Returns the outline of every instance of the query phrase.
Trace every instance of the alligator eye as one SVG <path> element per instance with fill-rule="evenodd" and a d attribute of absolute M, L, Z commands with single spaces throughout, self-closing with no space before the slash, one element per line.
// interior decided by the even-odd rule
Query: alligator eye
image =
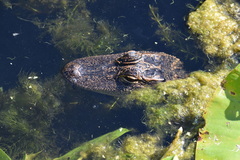
<path fill-rule="evenodd" d="M 120 65 L 129 65 L 136 64 L 142 60 L 142 53 L 140 53 L 132 50 L 125 53 L 125 54 L 117 59 L 116 58 L 116 63 Z"/>
<path fill-rule="evenodd" d="M 135 76 L 125 75 L 121 75 L 120 77 L 119 75 L 120 81 L 122 81 L 124 83 L 139 83 L 140 80 L 136 77 Z"/>

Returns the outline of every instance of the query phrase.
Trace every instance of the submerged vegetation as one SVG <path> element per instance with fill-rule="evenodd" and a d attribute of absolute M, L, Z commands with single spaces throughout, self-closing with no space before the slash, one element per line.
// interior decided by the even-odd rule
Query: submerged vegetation
<path fill-rule="evenodd" d="M 157 25 L 156 35 L 158 35 L 160 42 L 166 44 L 164 45 L 174 48 L 178 53 L 184 53 L 184 57 L 186 57 L 186 59 L 189 59 L 197 61 L 200 59 L 203 59 L 204 61 L 208 60 L 200 56 L 198 50 L 196 50 L 197 45 L 191 46 L 193 45 L 187 45 L 188 43 L 188 41 L 192 40 L 191 36 L 186 34 L 185 34 L 179 30 L 175 29 L 176 27 L 172 24 L 165 22 L 163 17 L 161 17 L 158 13 L 158 8 L 151 5 L 149 5 L 150 14 L 151 18 Z M 192 49 L 195 48 L 194 50 Z"/>
<path fill-rule="evenodd" d="M 77 5 L 73 8 L 69 8 L 66 12 L 66 14 L 57 20 L 53 20 L 49 22 L 48 31 L 52 36 L 53 43 L 60 49 L 62 53 L 67 54 L 86 54 L 83 56 L 88 56 L 98 54 L 107 54 L 112 53 L 120 46 L 123 41 L 123 34 L 117 29 L 109 24 L 107 21 L 94 19 L 86 8 L 84 1 L 79 1 Z"/>
<path fill-rule="evenodd" d="M 34 153 L 43 150 L 47 150 L 52 154 L 56 153 L 56 146 L 50 141 L 54 139 L 54 135 L 50 128 L 51 122 L 56 114 L 58 114 L 63 111 L 60 100 L 61 95 L 64 93 L 64 83 L 59 76 L 49 79 L 44 82 L 39 82 L 38 78 L 35 73 L 26 74 L 22 73 L 19 77 L 19 86 L 13 89 L 6 91 L 1 92 L 0 124 L 1 128 L 0 134 L 1 140 L 0 145 L 2 149 L 7 150 L 10 156 L 15 159 L 20 159 L 19 154 L 23 154 L 22 150 L 28 153 Z"/>
<path fill-rule="evenodd" d="M 34 10 L 39 10 L 36 8 L 45 8 L 50 10 L 55 12 L 55 17 L 50 17 L 42 21 L 40 18 L 33 18 L 32 22 L 41 28 L 46 30 L 52 37 L 52 43 L 63 53 L 65 57 L 72 55 L 89 56 L 99 54 L 107 54 L 112 53 L 117 50 L 124 50 L 124 46 L 122 44 L 127 37 L 118 29 L 114 26 L 111 26 L 107 20 L 97 18 L 92 16 L 90 12 L 87 8 L 87 3 L 93 3 L 92 1 L 78 0 L 73 2 L 69 2 L 67 0 L 59 1 L 55 3 L 51 1 L 42 2 L 38 7 L 35 7 L 36 3 L 30 8 L 34 8 Z"/>
<path fill-rule="evenodd" d="M 72 55 L 85 56 L 89 56 L 99 54 L 107 54 L 112 53 L 116 51 L 122 51 L 128 49 L 130 44 L 124 44 L 124 41 L 128 38 L 126 34 L 122 33 L 116 26 L 112 26 L 107 20 L 92 16 L 90 12 L 87 8 L 87 3 L 94 3 L 94 1 L 88 0 L 89 1 L 83 0 L 72 1 L 64 0 L 51 1 L 49 0 L 39 0 L 35 1 L 29 0 L 23 0 L 16 3 L 11 3 L 11 1 L 5 0 L 4 3 L 6 7 L 11 8 L 18 8 L 17 11 L 21 20 L 32 22 L 40 28 L 45 30 L 45 34 L 51 35 L 52 37 L 51 43 L 52 43 L 60 50 L 64 57 L 68 57 Z M 40 16 L 42 16 L 43 15 L 48 17 L 44 19 Z M 22 13 L 20 12 L 25 11 Z"/>

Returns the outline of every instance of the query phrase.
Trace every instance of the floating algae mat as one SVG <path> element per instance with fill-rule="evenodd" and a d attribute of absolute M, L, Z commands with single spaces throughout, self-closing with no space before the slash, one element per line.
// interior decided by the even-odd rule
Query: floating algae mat
<path fill-rule="evenodd" d="M 221 3 L 217 1 L 213 0 L 206 0 L 196 11 L 189 14 L 188 24 L 193 33 L 197 34 L 199 39 L 202 43 L 204 51 L 210 56 L 226 58 L 234 54 L 235 53 L 240 51 L 239 42 L 240 44 L 239 37 L 239 31 L 238 22 L 236 19 L 237 14 L 237 10 L 239 10 L 239 5 L 237 2 L 231 1 L 225 3 Z"/>

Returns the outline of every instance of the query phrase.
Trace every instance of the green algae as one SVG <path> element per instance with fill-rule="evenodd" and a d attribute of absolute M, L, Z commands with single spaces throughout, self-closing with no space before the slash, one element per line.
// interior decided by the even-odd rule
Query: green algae
<path fill-rule="evenodd" d="M 11 10 L 13 5 L 14 7 L 18 6 L 22 6 L 20 7 L 23 8 L 25 12 L 28 11 L 29 13 L 37 15 L 38 14 L 52 14 L 58 12 L 63 11 L 64 8 L 69 5 L 69 1 L 67 0 L 20 0 L 16 2 L 11 4 L 11 1 L 5 0 L 3 1 L 7 1 L 3 4 L 10 6 L 11 6 Z"/>
<path fill-rule="evenodd" d="M 140 160 L 149 159 L 151 156 L 153 159 L 154 155 L 156 158 L 156 153 L 161 151 L 160 147 L 158 147 L 159 138 L 155 135 L 146 134 L 142 134 L 138 136 L 130 136 L 124 139 L 123 144 L 123 151 L 132 159 L 142 159 Z"/>
<path fill-rule="evenodd" d="M 130 95 L 127 96 L 126 101 L 130 103 L 134 101 L 137 105 L 141 105 L 146 106 L 146 120 L 147 125 L 151 128 L 158 128 L 165 124 L 165 125 L 171 123 L 172 120 L 179 121 L 185 121 L 188 119 L 193 119 L 197 117 L 201 117 L 202 113 L 203 112 L 208 101 L 211 97 L 217 86 L 219 86 L 222 78 L 226 75 L 227 71 L 220 71 L 213 74 L 211 73 L 200 71 L 192 72 L 189 77 L 185 79 L 177 80 L 173 81 L 169 81 L 165 83 L 159 83 L 156 87 L 133 91 Z"/>
<path fill-rule="evenodd" d="M 130 136 L 125 137 L 121 142 L 121 146 L 116 147 L 116 143 L 110 143 L 105 144 L 105 138 L 108 137 L 107 140 L 112 139 L 108 135 L 118 132 L 118 130 L 108 133 L 100 137 L 90 141 L 86 142 L 78 147 L 69 152 L 65 155 L 55 159 L 58 160 L 69 158 L 74 160 L 77 159 L 117 159 L 115 160 L 127 159 L 131 160 L 132 159 L 144 160 L 155 159 L 160 159 L 164 160 L 166 159 L 179 157 L 182 159 L 189 159 L 193 158 L 194 149 L 195 149 L 194 143 L 189 144 L 188 148 L 184 148 L 185 140 L 187 135 L 182 135 L 183 131 L 181 127 L 175 136 L 173 141 L 169 147 L 164 147 L 160 145 L 161 139 L 158 133 L 152 134 L 147 133 L 138 135 Z M 102 137 L 102 139 L 102 141 L 98 139 Z"/>
<path fill-rule="evenodd" d="M 95 157 L 90 158 L 93 151 L 94 152 L 99 152 L 99 150 L 101 154 L 101 158 L 107 158 L 108 152 L 106 149 L 107 148 L 110 146 L 110 143 L 122 135 L 130 131 L 131 130 L 129 130 L 125 128 L 120 128 L 116 130 L 108 133 L 99 137 L 89 141 L 72 150 L 66 154 L 58 158 L 53 159 L 56 160 L 64 160 L 68 159 L 75 160 L 79 160 L 88 158 L 92 159 L 96 159 L 96 157 L 94 158 Z"/>
<path fill-rule="evenodd" d="M 33 160 L 43 151 L 39 151 L 39 152 L 31 154 L 25 154 L 24 158 L 21 160 Z M 3 160 L 12 160 L 1 148 L 0 151 L 0 159 Z"/>
<path fill-rule="evenodd" d="M 193 33 L 197 34 L 200 41 L 202 42 L 203 48 L 206 54 L 213 57 L 227 58 L 240 50 L 239 45 L 239 26 L 238 21 L 229 15 L 228 11 L 231 11 L 232 15 L 235 10 L 235 14 L 237 14 L 237 10 L 239 10 L 239 6 L 233 1 L 227 1 L 220 3 L 215 0 L 206 0 L 196 11 L 189 14 L 188 22 L 187 22 L 189 26 Z"/>
<path fill-rule="evenodd" d="M 177 156 L 182 159 L 188 159 L 189 157 L 193 157 L 194 146 L 195 144 L 193 138 L 197 136 L 198 128 L 202 127 L 203 123 L 202 115 L 205 110 L 207 105 L 216 89 L 220 86 L 221 82 L 228 72 L 228 70 L 221 70 L 214 73 L 198 71 L 191 73 L 189 77 L 185 79 L 170 81 L 163 83 L 158 83 L 155 87 L 133 91 L 131 94 L 126 96 L 126 100 L 127 104 L 133 103 L 139 106 L 144 107 L 145 113 L 145 118 L 143 123 L 149 127 L 157 132 L 160 139 L 164 139 L 168 136 L 172 137 L 176 136 L 174 134 L 181 125 L 184 131 L 181 141 L 185 144 L 181 147 L 187 149 L 188 151 L 184 150 L 179 154 Z"/>
<path fill-rule="evenodd" d="M 87 4 L 92 3 L 95 1 L 78 0 L 73 2 L 68 0 L 59 0 L 55 1 L 43 0 L 34 1 L 30 0 L 23 0 L 16 6 L 22 9 L 28 10 L 28 14 L 19 16 L 20 19 L 26 21 L 31 22 L 41 28 L 45 34 L 51 35 L 52 39 L 51 41 L 61 52 L 65 57 L 70 57 L 73 55 L 89 56 L 99 54 L 107 54 L 112 53 L 116 50 L 121 51 L 128 49 L 128 45 L 123 45 L 123 43 L 127 37 L 117 27 L 110 24 L 107 20 L 92 16 L 90 12 L 87 8 Z M 47 17 L 43 19 L 41 16 L 43 15 Z"/>
<path fill-rule="evenodd" d="M 53 154 L 56 153 L 56 147 L 51 141 L 55 138 L 50 128 L 52 119 L 55 115 L 59 113 L 63 110 L 61 105 L 60 98 L 64 91 L 64 81 L 59 80 L 60 76 L 57 76 L 51 79 L 45 80 L 45 82 L 40 82 L 38 76 L 34 73 L 23 73 L 19 75 L 19 84 L 16 88 L 1 92 L 0 97 L 1 108 L 0 111 L 0 123 L 1 129 L 0 133 L 1 137 L 1 143 L 0 141 L 1 148 L 5 150 L 13 159 L 17 159 L 22 156 L 24 152 L 29 153 L 33 153 L 38 152 L 41 150 L 48 150 L 49 153 L 44 152 L 44 155 L 51 153 Z M 49 85 L 54 87 L 49 88 Z"/>
<path fill-rule="evenodd" d="M 136 159 L 143 160 L 152 159 L 156 159 L 160 158 L 160 153 L 163 149 L 159 147 L 158 142 L 159 144 L 159 139 L 158 135 L 144 134 L 140 134 L 142 135 L 129 136 L 125 137 L 121 142 L 121 146 L 116 148 L 116 144 L 114 145 L 115 144 L 108 146 L 103 145 L 98 148 L 91 149 L 92 153 L 92 159 L 103 159 L 101 158 L 108 159 L 114 159 L 118 160 L 125 159 Z"/>
<path fill-rule="evenodd" d="M 49 26 L 48 30 L 53 37 L 53 42 L 60 51 L 64 54 L 81 54 L 87 56 L 98 54 L 103 54 L 112 53 L 121 43 L 121 33 L 115 28 L 110 26 L 108 22 L 101 20 L 95 22 L 91 21 L 89 15 L 85 16 L 79 13 L 80 11 L 75 14 L 74 18 L 68 19 L 63 19 L 59 21 L 55 22 L 55 25 Z"/>
<path fill-rule="evenodd" d="M 119 129 L 89 141 L 82 144 L 78 147 L 70 151 L 64 155 L 58 158 L 53 159 L 56 160 L 62 160 L 69 159 L 73 160 L 94 159 L 114 159 L 118 160 L 125 159 L 137 159 L 141 160 L 158 159 L 166 160 L 175 158 L 179 157 L 182 158 L 184 141 L 182 136 L 182 128 L 179 129 L 177 133 L 175 138 L 169 147 L 164 148 L 159 145 L 159 138 L 158 134 L 143 134 L 136 136 L 129 136 L 125 137 L 121 143 L 121 147 L 116 147 L 116 143 L 114 143 L 115 139 L 124 134 L 130 131 L 130 130 L 123 128 L 119 128 Z M 31 160 L 35 158 L 39 158 L 39 155 L 42 151 L 35 153 L 24 156 L 23 160 Z M 11 160 L 6 153 L 1 150 L 0 155 Z M 192 153 L 189 157 L 188 153 L 183 159 L 192 159 Z M 49 160 L 51 158 L 46 158 Z M 191 149 L 191 153 L 193 152 Z"/>

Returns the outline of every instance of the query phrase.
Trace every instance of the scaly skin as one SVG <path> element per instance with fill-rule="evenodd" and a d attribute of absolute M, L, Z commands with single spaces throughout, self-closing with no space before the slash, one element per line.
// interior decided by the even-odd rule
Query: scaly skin
<path fill-rule="evenodd" d="M 186 74 L 182 67 L 182 63 L 179 59 L 175 57 L 162 52 L 142 51 L 130 51 L 122 53 L 108 55 L 104 55 L 81 58 L 75 60 L 68 63 L 64 68 L 62 72 L 65 77 L 71 82 L 76 85 L 85 89 L 110 95 L 116 96 L 128 93 L 134 89 L 140 88 L 157 83 L 180 78 L 185 78 Z M 134 54 L 132 57 L 132 53 Z M 136 56 L 136 60 L 134 59 Z"/>

